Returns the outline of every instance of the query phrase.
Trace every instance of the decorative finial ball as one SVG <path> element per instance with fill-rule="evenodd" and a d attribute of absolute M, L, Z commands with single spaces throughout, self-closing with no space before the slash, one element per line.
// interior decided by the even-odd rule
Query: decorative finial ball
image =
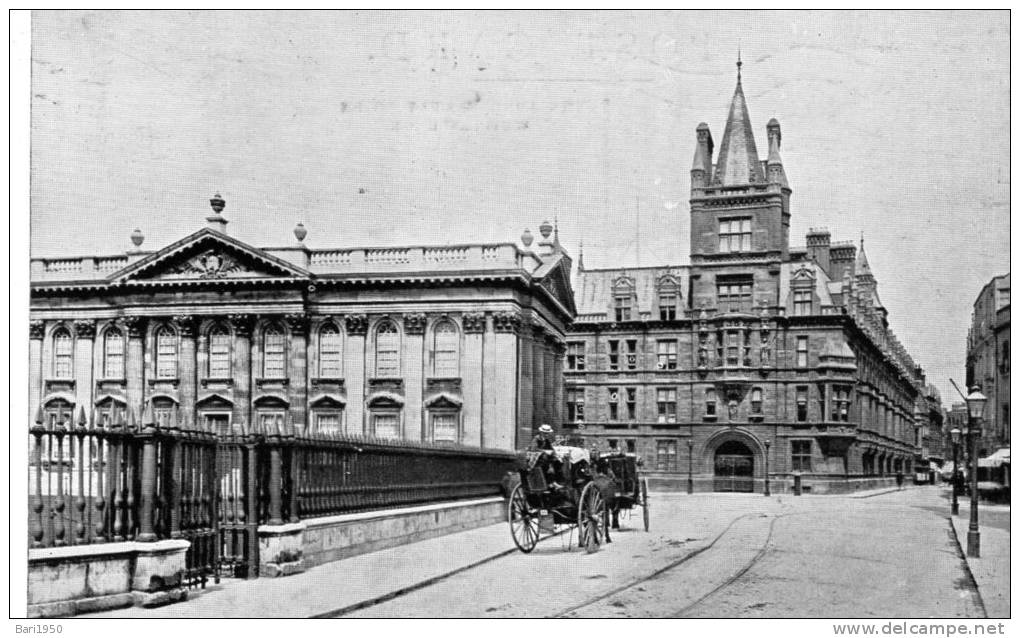
<path fill-rule="evenodd" d="M 303 241 L 307 235 L 307 231 L 302 222 L 298 222 L 293 231 L 296 238 L 299 242 L 303 242 Z"/>
<path fill-rule="evenodd" d="M 210 199 L 210 203 L 213 210 L 216 214 L 220 214 L 225 206 L 225 200 L 217 192 L 214 197 Z"/>
<path fill-rule="evenodd" d="M 546 219 L 539 228 L 541 234 L 543 238 L 548 239 L 553 231 L 553 226 Z"/>
<path fill-rule="evenodd" d="M 530 247 L 533 241 L 534 237 L 530 230 L 531 229 L 525 229 L 521 236 L 521 240 L 525 247 Z"/>
<path fill-rule="evenodd" d="M 132 242 L 135 247 L 141 246 L 144 241 L 144 236 L 142 232 L 138 227 L 132 233 L 130 237 Z"/>

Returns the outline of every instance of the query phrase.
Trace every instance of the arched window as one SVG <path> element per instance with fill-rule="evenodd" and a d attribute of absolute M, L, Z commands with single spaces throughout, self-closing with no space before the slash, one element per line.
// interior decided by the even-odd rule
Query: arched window
<path fill-rule="evenodd" d="M 284 332 L 277 326 L 272 325 L 266 328 L 263 334 L 263 377 L 273 379 L 286 378 L 286 344 Z"/>
<path fill-rule="evenodd" d="M 208 377 L 216 379 L 231 378 L 231 334 L 223 325 L 216 325 L 208 334 L 209 354 L 209 364 Z"/>
<path fill-rule="evenodd" d="M 762 414 L 762 407 L 763 393 L 761 388 L 756 387 L 751 389 L 751 410 L 752 414 Z"/>
<path fill-rule="evenodd" d="M 337 326 L 332 323 L 326 323 L 319 332 L 319 376 L 325 378 L 342 378 L 342 336 Z"/>
<path fill-rule="evenodd" d="M 451 320 L 443 320 L 436 324 L 434 331 L 433 370 L 434 377 L 449 378 L 458 376 L 459 352 L 459 334 L 456 326 Z"/>
<path fill-rule="evenodd" d="M 104 338 L 103 363 L 103 377 L 109 379 L 120 379 L 124 377 L 124 338 L 123 334 L 119 329 L 111 327 L 105 334 Z"/>
<path fill-rule="evenodd" d="M 705 404 L 705 416 L 716 416 L 716 393 L 714 387 L 707 387 L 704 392 Z"/>
<path fill-rule="evenodd" d="M 163 326 L 157 331 L 155 336 L 156 344 L 156 374 L 157 378 L 176 378 L 177 374 L 177 337 L 173 329 L 168 326 Z"/>
<path fill-rule="evenodd" d="M 392 377 L 400 377 L 400 359 L 399 355 L 400 337 L 396 326 L 391 320 L 384 320 L 378 326 L 376 332 L 376 376 L 381 378 Z"/>
<path fill-rule="evenodd" d="M 67 328 L 61 327 L 54 332 L 53 337 L 53 372 L 54 378 L 61 379 L 69 379 L 73 377 L 73 340 L 70 332 Z"/>

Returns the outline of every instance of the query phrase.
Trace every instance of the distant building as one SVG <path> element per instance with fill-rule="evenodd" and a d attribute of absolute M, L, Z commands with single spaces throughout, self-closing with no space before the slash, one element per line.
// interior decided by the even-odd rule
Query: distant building
<path fill-rule="evenodd" d="M 963 435 L 966 431 L 968 426 L 968 411 L 965 403 L 961 402 L 952 403 L 951 409 L 945 411 L 945 415 L 943 432 L 944 452 L 944 459 L 951 460 L 953 457 L 953 453 L 951 431 L 956 428 L 961 432 L 960 447 L 958 453 L 961 464 L 966 455 L 966 447 L 964 441 Z"/>
<path fill-rule="evenodd" d="M 914 411 L 926 392 L 922 373 L 891 331 L 863 245 L 833 242 L 827 229 L 811 230 L 802 248 L 789 247 L 791 189 L 780 157 L 781 129 L 775 118 L 767 123 L 767 160 L 759 158 L 739 75 L 718 154 L 708 124 L 697 125 L 697 147 L 691 171 L 690 222 L 690 265 L 584 270 L 581 256 L 575 286 L 579 314 L 567 334 L 565 430 L 580 432 L 604 446 L 638 453 L 659 483 L 682 486 L 689 471 L 697 490 L 762 490 L 766 464 L 775 489 L 784 489 L 794 472 L 802 473 L 806 487 L 815 491 L 852 489 L 883 482 L 866 478 L 912 472 L 921 452 Z"/>
<path fill-rule="evenodd" d="M 39 411 L 47 422 L 76 423 L 82 413 L 99 423 L 117 422 L 150 407 L 154 420 L 228 431 L 243 425 L 256 431 L 341 432 L 381 438 L 513 449 L 527 445 L 537 425 L 561 419 L 565 327 L 574 316 L 569 257 L 561 248 L 551 224 L 543 223 L 536 253 L 529 233 L 522 248 L 512 243 L 376 248 L 310 249 L 303 242 L 307 231 L 300 225 L 290 246 L 254 248 L 227 234 L 223 200 L 216 195 L 208 226 L 156 251 L 138 250 L 144 238 L 136 230 L 134 250 L 110 256 L 32 258 L 28 382 L 31 418 Z"/>
<path fill-rule="evenodd" d="M 915 445 L 920 448 L 917 471 L 927 473 L 932 463 L 940 467 L 947 457 L 943 454 L 945 447 L 943 430 L 945 415 L 939 392 L 934 385 L 929 384 L 924 387 L 923 393 L 919 394 L 915 408 L 915 428 L 916 438 Z M 920 378 L 923 382 L 923 372 Z"/>
<path fill-rule="evenodd" d="M 985 456 L 1010 445 L 1010 273 L 994 278 L 984 286 L 974 303 L 972 322 L 968 335 L 966 381 L 968 387 L 977 384 L 988 399 L 985 409 L 983 431 L 979 447 L 979 456 Z"/>

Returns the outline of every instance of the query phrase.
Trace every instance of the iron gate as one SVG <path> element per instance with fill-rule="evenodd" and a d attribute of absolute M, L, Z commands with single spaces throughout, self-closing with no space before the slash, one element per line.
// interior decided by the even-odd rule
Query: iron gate
<path fill-rule="evenodd" d="M 718 492 L 753 492 L 754 488 L 753 481 L 753 469 L 754 465 L 753 456 L 747 455 L 736 455 L 720 454 L 715 456 L 714 490 Z"/>
<path fill-rule="evenodd" d="M 170 528 L 179 530 L 177 535 L 191 543 L 186 555 L 185 584 L 190 587 L 205 587 L 210 579 L 218 583 L 221 577 L 254 578 L 258 573 L 258 551 L 256 503 L 257 494 L 256 449 L 255 437 L 236 434 L 183 430 L 162 442 L 162 467 L 159 475 L 168 489 L 161 489 L 156 493 L 171 494 L 165 517 L 176 517 L 176 526 L 170 520 Z"/>

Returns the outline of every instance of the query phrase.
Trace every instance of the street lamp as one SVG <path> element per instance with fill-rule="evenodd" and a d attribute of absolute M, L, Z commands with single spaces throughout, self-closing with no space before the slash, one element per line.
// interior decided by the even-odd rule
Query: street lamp
<path fill-rule="evenodd" d="M 953 471 L 951 485 L 952 496 L 951 515 L 959 515 L 959 506 L 957 494 L 957 488 L 959 484 L 959 476 L 958 457 L 961 432 L 959 428 L 955 427 L 950 431 L 953 453 Z"/>
<path fill-rule="evenodd" d="M 765 461 L 764 484 L 764 496 L 770 496 L 769 467 L 769 452 L 771 444 L 770 440 L 766 439 L 764 442 L 765 450 Z"/>
<path fill-rule="evenodd" d="M 687 490 L 688 495 L 693 493 L 693 484 L 692 469 L 693 463 L 692 459 L 693 441 L 688 438 L 687 443 L 689 460 L 688 465 Z"/>
<path fill-rule="evenodd" d="M 968 411 L 968 435 L 970 447 L 971 463 L 970 487 L 971 491 L 970 520 L 967 538 L 967 556 L 976 558 L 980 557 L 980 534 L 978 524 L 978 498 L 977 475 L 978 464 L 977 451 L 977 441 L 981 434 L 981 421 L 987 399 L 980 391 L 979 386 L 974 385 L 966 399 Z"/>

